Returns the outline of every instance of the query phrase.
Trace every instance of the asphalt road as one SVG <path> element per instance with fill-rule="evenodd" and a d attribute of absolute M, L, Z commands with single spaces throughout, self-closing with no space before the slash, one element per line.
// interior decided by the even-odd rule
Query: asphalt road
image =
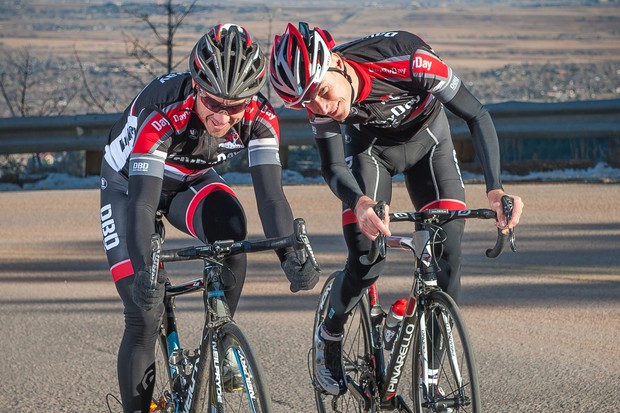
<path fill-rule="evenodd" d="M 518 231 L 518 253 L 506 253 L 494 261 L 484 257 L 484 250 L 494 243 L 495 231 L 489 222 L 469 221 L 465 235 L 462 307 L 474 343 L 480 371 L 483 402 L 486 412 L 619 412 L 620 354 L 620 185 L 568 184 L 514 184 L 507 189 L 522 196 L 527 206 Z M 4 354 L 0 371 L 0 412 L 14 413 L 47 412 L 107 412 L 106 394 L 118 395 L 115 367 L 117 350 L 122 332 L 122 307 L 107 269 L 100 237 L 98 214 L 98 192 L 94 190 L 0 192 L 0 347 Z M 248 334 L 267 374 L 276 412 L 313 412 L 315 407 L 307 368 L 307 353 L 310 347 L 312 318 L 319 289 L 293 295 L 272 253 L 260 253 L 249 257 L 250 268 L 237 319 Z M 325 277 L 343 264 L 345 250 L 340 231 L 339 204 L 325 186 L 286 186 L 296 216 L 305 217 Z M 390 254 L 388 268 L 379 282 L 386 308 L 392 299 L 408 291 L 407 266 L 404 253 Z M 181 332 L 199 326 L 200 300 L 193 298 L 179 303 Z M 237 187 L 237 193 L 246 206 L 252 238 L 261 234 L 251 187 Z M 483 187 L 470 184 L 467 189 L 470 208 L 485 207 Z M 391 211 L 409 209 L 403 186 L 397 185 Z M 168 226 L 168 245 L 184 245 L 188 239 Z M 121 412 L 120 406 L 112 404 L 112 412 Z M 192 349 L 190 339 L 181 343 Z M 407 229 L 401 223 L 392 230 Z"/>

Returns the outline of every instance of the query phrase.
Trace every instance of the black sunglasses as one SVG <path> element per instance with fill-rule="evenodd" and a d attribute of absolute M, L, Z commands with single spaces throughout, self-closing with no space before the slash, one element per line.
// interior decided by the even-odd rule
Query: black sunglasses
<path fill-rule="evenodd" d="M 217 100 L 212 97 L 205 91 L 197 87 L 197 93 L 203 105 L 209 110 L 216 113 L 224 112 L 228 115 L 235 115 L 245 110 L 251 101 L 251 99 L 247 99 L 242 102 L 233 104 L 225 104 Z"/>

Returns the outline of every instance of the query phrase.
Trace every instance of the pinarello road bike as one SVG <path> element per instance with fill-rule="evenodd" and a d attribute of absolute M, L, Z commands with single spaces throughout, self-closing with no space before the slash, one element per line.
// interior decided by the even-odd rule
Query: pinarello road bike
<path fill-rule="evenodd" d="M 383 334 L 385 311 L 381 308 L 376 283 L 367 289 L 352 311 L 344 328 L 342 351 L 348 391 L 342 396 L 333 396 L 323 391 L 314 378 L 314 346 L 310 352 L 310 371 L 315 391 L 315 400 L 319 412 L 373 412 L 397 410 L 403 412 L 481 412 L 481 405 L 478 378 L 472 345 L 459 309 L 453 299 L 438 286 L 437 279 L 438 262 L 446 236 L 439 225 L 457 219 L 496 219 L 496 213 L 489 209 L 462 210 L 430 209 L 419 212 L 399 212 L 390 214 L 390 222 L 414 222 L 416 228 L 411 236 L 379 236 L 368 254 L 359 260 L 368 266 L 389 248 L 413 252 L 413 283 L 402 322 L 396 333 L 392 350 L 388 352 L 384 347 Z M 326 280 L 321 293 L 314 321 L 314 334 L 325 318 L 335 274 Z M 498 228 L 498 237 L 495 247 L 486 251 L 486 256 L 496 258 L 508 243 L 516 251 L 514 229 L 504 235 Z M 502 200 L 504 214 L 510 220 L 513 203 L 506 195 Z M 384 203 L 380 202 L 375 209 L 378 215 L 383 218 Z M 407 358 L 412 349 L 412 357 L 408 363 Z"/>

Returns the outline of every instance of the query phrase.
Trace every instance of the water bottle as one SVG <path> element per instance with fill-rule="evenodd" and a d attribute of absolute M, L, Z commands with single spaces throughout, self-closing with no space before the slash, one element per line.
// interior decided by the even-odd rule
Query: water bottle
<path fill-rule="evenodd" d="M 391 351 L 394 345 L 395 337 L 402 322 L 407 305 L 407 301 L 405 298 L 401 298 L 393 303 L 386 317 L 384 329 L 384 348 L 389 351 Z"/>

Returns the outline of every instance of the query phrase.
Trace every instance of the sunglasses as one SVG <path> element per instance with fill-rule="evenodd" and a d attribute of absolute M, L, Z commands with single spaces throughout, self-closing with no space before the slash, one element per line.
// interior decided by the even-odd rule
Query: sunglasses
<path fill-rule="evenodd" d="M 197 87 L 197 93 L 203 105 L 210 111 L 217 113 L 225 112 L 229 116 L 238 114 L 242 112 L 247 108 L 251 101 L 251 99 L 247 99 L 239 103 L 231 104 L 225 104 L 215 99 L 211 96 L 205 91 Z"/>
<path fill-rule="evenodd" d="M 304 109 L 306 105 L 314 100 L 318 94 L 320 83 L 318 82 L 312 82 L 308 87 L 304 93 L 298 99 L 293 102 L 285 102 L 285 106 L 292 109 Z"/>

